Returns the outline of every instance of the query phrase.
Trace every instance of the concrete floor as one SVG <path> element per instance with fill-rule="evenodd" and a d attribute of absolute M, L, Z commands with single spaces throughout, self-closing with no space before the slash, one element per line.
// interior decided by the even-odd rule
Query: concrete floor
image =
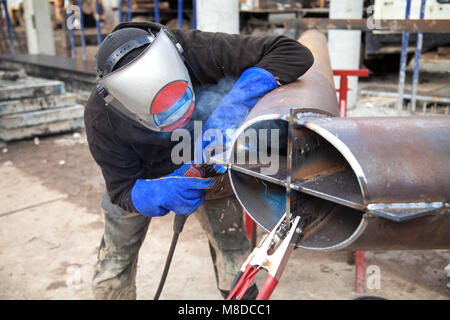
<path fill-rule="evenodd" d="M 90 284 L 96 259 L 96 254 L 103 228 L 103 218 L 98 204 L 103 187 L 103 181 L 100 171 L 90 156 L 84 135 L 63 135 L 11 143 L 0 154 L 0 232 L 0 299 L 91 299 Z M 450 293 L 444 268 L 450 262 L 450 250 L 434 251 L 416 251 L 366 252 L 366 267 L 376 266 L 380 272 L 380 288 L 365 291 L 369 295 L 376 295 L 391 299 L 450 299 Z M 360 295 L 355 293 L 354 268 L 346 263 L 346 252 L 319 253 L 297 249 L 293 254 L 272 299 L 352 299 Z M 215 280 L 206 239 L 197 220 L 190 216 L 180 238 L 171 269 L 161 299 L 222 299 L 215 287 Z M 161 274 L 172 234 L 172 214 L 162 218 L 153 219 L 145 242 L 141 250 L 137 278 L 138 299 L 152 299 Z M 256 279 L 260 285 L 264 279 L 263 271 Z"/>

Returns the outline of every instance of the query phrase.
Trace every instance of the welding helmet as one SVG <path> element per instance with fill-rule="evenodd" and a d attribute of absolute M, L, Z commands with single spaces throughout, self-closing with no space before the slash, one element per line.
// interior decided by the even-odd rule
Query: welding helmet
<path fill-rule="evenodd" d="M 129 118 L 154 131 L 172 131 L 186 124 L 192 115 L 195 105 L 195 97 L 190 77 L 182 56 L 182 49 L 167 29 L 163 28 L 155 35 L 150 31 L 134 28 L 125 28 L 113 32 L 110 39 L 106 38 L 100 47 L 97 55 L 98 91 L 110 107 Z M 112 41 L 114 50 L 110 50 Z M 107 49 L 102 50 L 102 46 Z"/>

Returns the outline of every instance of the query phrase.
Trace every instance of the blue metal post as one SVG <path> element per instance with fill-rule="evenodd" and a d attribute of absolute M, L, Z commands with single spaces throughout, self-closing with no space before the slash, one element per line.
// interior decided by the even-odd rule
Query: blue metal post
<path fill-rule="evenodd" d="M 118 0 L 118 8 L 119 22 L 122 23 L 123 21 L 122 3 L 122 0 Z"/>
<path fill-rule="evenodd" d="M 416 43 L 415 56 L 415 63 L 413 75 L 412 93 L 411 106 L 411 111 L 415 113 L 416 107 L 416 99 L 419 76 L 420 63 L 421 53 L 423 42 L 423 34 L 424 33 L 421 32 L 417 33 Z M 426 0 L 422 0 L 421 2 L 420 13 L 420 19 L 424 19 L 425 8 Z"/>
<path fill-rule="evenodd" d="M 25 54 L 25 52 L 20 40 L 20 39 L 17 34 L 14 28 L 12 28 L 12 30 L 14 37 L 15 38 L 21 54 Z"/>
<path fill-rule="evenodd" d="M 181 29 L 183 26 L 183 0 L 178 0 L 178 27 Z"/>
<path fill-rule="evenodd" d="M 97 41 L 98 45 L 100 45 L 102 40 L 101 37 L 101 26 L 100 15 L 99 4 L 98 0 L 96 0 L 95 3 L 96 14 L 96 18 L 97 36 Z"/>
<path fill-rule="evenodd" d="M 197 1 L 195 0 L 193 0 L 193 28 L 194 30 L 197 29 L 197 10 L 196 12 L 197 4 L 196 6 Z"/>
<path fill-rule="evenodd" d="M 74 33 L 74 28 L 73 24 L 67 26 L 69 31 L 70 40 L 71 48 L 71 56 L 74 60 L 76 57 L 76 49 Z M 67 15 L 68 21 L 74 21 L 71 19 L 72 15 L 72 10 L 71 3 L 69 2 L 67 2 Z"/>
<path fill-rule="evenodd" d="M 399 76 L 398 94 L 398 98 L 397 109 L 400 109 L 399 110 L 403 108 L 403 100 L 405 83 L 406 71 L 407 54 L 407 50 L 409 39 L 409 32 L 403 32 L 402 47 Z M 411 0 L 406 0 L 406 6 L 405 19 L 409 19 L 411 3 Z"/>
<path fill-rule="evenodd" d="M 159 0 L 154 0 L 154 11 L 155 21 L 156 23 L 160 23 L 159 5 Z"/>
<path fill-rule="evenodd" d="M 132 17 L 131 6 L 131 0 L 127 0 L 127 20 L 128 22 L 131 21 Z"/>
<path fill-rule="evenodd" d="M 80 33 L 81 37 L 82 53 L 82 57 L 83 61 L 85 61 L 87 60 L 86 51 L 86 46 L 84 30 L 84 23 L 82 7 L 82 0 L 78 0 L 79 11 L 80 15 Z"/>
<path fill-rule="evenodd" d="M 13 57 L 15 55 L 14 42 L 13 43 L 12 29 L 12 25 L 10 19 L 8 10 L 7 1 L 5 0 L 3 0 L 4 10 L 5 8 L 5 14 L 7 25 L 8 36 L 9 40 L 10 53 Z"/>

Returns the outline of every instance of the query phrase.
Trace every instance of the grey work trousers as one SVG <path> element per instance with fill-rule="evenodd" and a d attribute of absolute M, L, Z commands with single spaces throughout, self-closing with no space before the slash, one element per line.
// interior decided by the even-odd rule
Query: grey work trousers
<path fill-rule="evenodd" d="M 105 214 L 105 227 L 98 254 L 98 258 L 93 279 L 92 288 L 95 299 L 136 299 L 136 290 L 135 277 L 139 250 L 145 238 L 151 219 L 136 212 L 132 213 L 126 211 L 111 202 L 107 192 L 104 192 L 101 205 Z M 235 196 L 231 195 L 221 199 L 205 201 L 193 215 L 198 219 L 208 238 L 218 290 L 230 290 L 233 280 L 243 261 L 250 251 L 250 244 L 246 236 L 243 218 L 243 211 Z"/>

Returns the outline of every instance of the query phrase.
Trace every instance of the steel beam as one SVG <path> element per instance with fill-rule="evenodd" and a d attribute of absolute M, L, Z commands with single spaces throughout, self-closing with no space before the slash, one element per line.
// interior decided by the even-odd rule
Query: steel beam
<path fill-rule="evenodd" d="M 296 18 L 294 19 L 289 19 L 285 21 L 285 28 L 290 29 L 302 30 L 315 29 L 325 32 L 329 30 L 373 30 L 395 32 L 405 32 L 416 33 L 420 32 L 427 33 L 450 33 L 450 20 L 430 19 L 425 20 L 417 19 L 402 20 L 390 19 L 382 19 L 374 21 L 369 19 L 337 19 L 315 18 Z"/>

